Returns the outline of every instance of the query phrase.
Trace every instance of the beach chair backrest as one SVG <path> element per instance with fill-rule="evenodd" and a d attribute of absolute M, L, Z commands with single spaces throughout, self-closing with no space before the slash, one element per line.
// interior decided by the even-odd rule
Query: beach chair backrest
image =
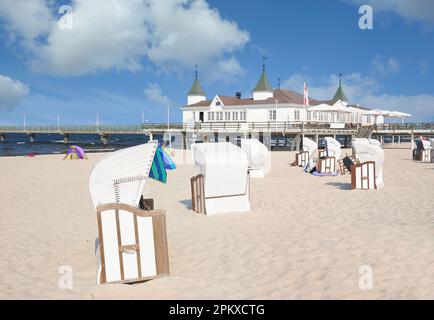
<path fill-rule="evenodd" d="M 120 150 L 113 153 L 103 158 L 96 164 L 91 173 L 89 180 L 89 187 L 94 207 L 104 204 L 113 203 L 122 203 L 137 207 L 139 203 L 153 160 L 157 146 L 157 141 L 151 141 L 148 143 Z"/>

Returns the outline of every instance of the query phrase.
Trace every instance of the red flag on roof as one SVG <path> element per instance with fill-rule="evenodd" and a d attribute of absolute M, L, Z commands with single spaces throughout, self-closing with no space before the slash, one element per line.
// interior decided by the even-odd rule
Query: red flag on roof
<path fill-rule="evenodd" d="M 305 106 L 309 106 L 309 99 L 308 88 L 306 82 L 304 82 L 304 98 L 303 103 Z"/>

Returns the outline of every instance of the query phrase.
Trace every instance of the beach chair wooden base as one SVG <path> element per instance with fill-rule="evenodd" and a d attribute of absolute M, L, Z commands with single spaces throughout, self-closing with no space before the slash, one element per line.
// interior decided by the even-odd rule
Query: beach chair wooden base
<path fill-rule="evenodd" d="M 296 160 L 297 166 L 301 167 L 305 167 L 308 164 L 309 160 L 309 153 L 307 151 L 303 151 L 296 154 Z"/>
<path fill-rule="evenodd" d="M 318 160 L 317 165 L 317 171 L 320 173 L 332 173 L 336 172 L 336 161 L 335 157 L 325 157 L 323 158 Z"/>
<path fill-rule="evenodd" d="M 423 150 L 421 153 L 420 157 L 420 161 L 425 162 L 431 162 L 431 151 L 433 150 Z"/>
<path fill-rule="evenodd" d="M 204 183 L 204 178 L 202 174 L 193 177 L 191 177 L 191 184 L 192 206 L 192 210 L 195 212 L 202 214 L 206 214 L 205 206 Z"/>
<path fill-rule="evenodd" d="M 352 189 L 371 190 L 376 190 L 377 188 L 376 184 L 375 171 L 375 162 L 370 161 L 359 164 L 355 164 L 352 168 L 351 175 L 351 179 Z"/>
<path fill-rule="evenodd" d="M 432 150 L 428 149 L 429 150 L 419 150 L 415 149 L 417 150 L 413 150 L 413 160 L 417 161 L 426 162 L 431 162 L 432 156 Z"/>
<path fill-rule="evenodd" d="M 169 264 L 165 214 L 164 210 L 155 210 L 147 211 L 124 204 L 118 203 L 113 204 L 101 205 L 96 208 L 97 213 L 99 240 L 99 250 L 98 283 L 132 283 L 150 280 L 169 274 Z"/>
<path fill-rule="evenodd" d="M 200 214 L 211 215 L 216 213 L 233 212 L 245 212 L 250 211 L 250 171 L 247 176 L 247 183 L 245 192 L 241 194 L 227 195 L 208 197 L 205 194 L 205 183 L 203 175 L 200 174 L 191 178 L 192 211 Z"/>

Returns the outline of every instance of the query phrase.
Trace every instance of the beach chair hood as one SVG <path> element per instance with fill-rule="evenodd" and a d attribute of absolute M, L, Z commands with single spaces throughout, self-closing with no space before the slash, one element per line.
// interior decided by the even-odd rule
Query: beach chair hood
<path fill-rule="evenodd" d="M 318 144 L 311 139 L 306 137 L 303 137 L 303 151 L 305 151 L 309 152 L 309 159 L 313 158 L 314 155 L 318 149 Z"/>
<path fill-rule="evenodd" d="M 380 147 L 381 147 L 381 142 L 375 139 L 365 138 L 353 138 L 353 141 L 356 141 L 357 143 L 361 143 L 374 145 Z"/>
<path fill-rule="evenodd" d="M 91 173 L 89 181 L 90 194 L 95 208 L 99 205 L 113 203 L 121 203 L 130 205 L 134 207 L 138 206 L 153 160 L 157 146 L 157 141 L 150 141 L 149 143 L 120 150 L 109 155 L 97 162 Z"/>
<path fill-rule="evenodd" d="M 418 140 L 420 141 L 420 144 L 418 144 L 418 148 L 424 150 L 431 150 L 432 148 L 432 144 L 430 140 L 420 138 L 422 139 Z"/>
<path fill-rule="evenodd" d="M 246 153 L 239 147 L 231 143 L 203 143 L 194 145 L 194 158 L 196 173 L 204 175 L 205 187 L 207 197 L 217 197 L 238 194 L 244 194 L 247 188 L 248 160 Z"/>
<path fill-rule="evenodd" d="M 331 137 L 325 137 L 326 151 L 328 157 L 335 157 L 336 161 L 340 160 L 341 152 L 341 146 L 340 142 L 335 139 Z"/>
<path fill-rule="evenodd" d="M 247 155 L 249 166 L 252 169 L 262 169 L 265 167 L 269 152 L 266 146 L 256 139 L 241 139 L 241 147 Z"/>

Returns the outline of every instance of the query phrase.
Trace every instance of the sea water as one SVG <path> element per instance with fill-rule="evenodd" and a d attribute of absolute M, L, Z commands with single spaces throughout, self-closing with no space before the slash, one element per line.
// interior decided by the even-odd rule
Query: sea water
<path fill-rule="evenodd" d="M 107 146 L 102 143 L 98 134 L 70 134 L 68 143 L 64 143 L 63 135 L 59 134 L 36 134 L 35 138 L 35 142 L 30 142 L 28 134 L 22 133 L 6 134 L 5 141 L 0 142 L 0 156 L 21 156 L 31 154 L 39 155 L 46 154 L 64 154 L 70 146 L 75 145 L 82 147 L 87 153 L 98 152 L 108 152 L 149 142 L 149 136 L 132 134 L 115 134 L 109 135 L 109 140 Z M 180 148 L 181 143 L 180 139 L 175 136 L 171 136 L 172 143 L 172 147 L 176 148 Z M 161 143 L 168 143 L 168 137 L 161 135 L 154 135 L 154 139 L 158 140 Z"/>

